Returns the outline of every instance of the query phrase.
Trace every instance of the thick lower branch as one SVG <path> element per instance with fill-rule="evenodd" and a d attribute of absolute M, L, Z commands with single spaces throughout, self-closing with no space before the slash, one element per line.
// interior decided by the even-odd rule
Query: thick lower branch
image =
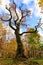
<path fill-rule="evenodd" d="M 18 35 L 22 35 L 26 33 L 34 33 L 38 31 L 36 30 L 34 31 L 30 31 L 24 32 Z"/>

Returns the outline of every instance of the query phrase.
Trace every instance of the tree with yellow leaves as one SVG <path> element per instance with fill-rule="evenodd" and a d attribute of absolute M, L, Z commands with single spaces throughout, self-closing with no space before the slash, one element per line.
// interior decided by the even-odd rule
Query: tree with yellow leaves
<path fill-rule="evenodd" d="M 38 2 L 39 6 L 39 7 L 43 6 L 43 0 L 39 0 L 39 4 Z"/>
<path fill-rule="evenodd" d="M 41 9 L 40 13 L 43 14 L 43 0 L 39 0 L 38 5 L 39 3 L 39 6 Z"/>
<path fill-rule="evenodd" d="M 5 43 L 5 45 L 3 45 L 3 56 L 5 57 L 14 58 L 16 54 L 17 48 L 17 44 L 16 40 L 12 39 L 11 38 L 10 42 Z"/>

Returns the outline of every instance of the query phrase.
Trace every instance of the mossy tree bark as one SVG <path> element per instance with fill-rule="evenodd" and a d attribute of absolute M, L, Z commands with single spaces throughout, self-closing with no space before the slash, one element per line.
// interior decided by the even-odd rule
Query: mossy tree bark
<path fill-rule="evenodd" d="M 17 28 L 15 32 L 17 44 L 17 52 L 16 56 L 21 55 L 23 55 L 23 45 L 19 34 Z"/>
<path fill-rule="evenodd" d="M 15 34 L 16 36 L 17 46 L 17 50 L 16 57 L 20 56 L 24 56 L 23 50 L 24 52 L 23 45 L 21 40 L 21 36 L 19 35 L 20 29 L 20 24 L 16 24 Z"/>

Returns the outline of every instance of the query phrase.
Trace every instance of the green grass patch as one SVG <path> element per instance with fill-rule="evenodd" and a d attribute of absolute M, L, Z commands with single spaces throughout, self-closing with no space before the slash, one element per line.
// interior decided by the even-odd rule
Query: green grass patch
<path fill-rule="evenodd" d="M 33 63 L 35 63 L 33 62 L 40 64 L 38 65 L 43 65 L 43 59 L 34 59 L 30 61 Z"/>
<path fill-rule="evenodd" d="M 34 62 L 43 63 L 43 59 L 36 59 L 38 60 L 35 59 L 33 60 Z"/>
<path fill-rule="evenodd" d="M 5 64 L 9 64 L 13 63 L 13 59 L 11 58 L 5 58 L 7 59 L 2 58 L 1 60 L 0 58 L 0 62 L 5 65 Z"/>
<path fill-rule="evenodd" d="M 28 58 L 29 59 L 23 58 L 14 59 L 10 58 L 4 58 L 6 59 L 2 58 L 2 60 L 0 57 L 0 63 L 1 61 L 2 65 L 10 65 L 8 64 L 12 65 L 11 64 L 19 65 L 20 62 L 20 64 L 23 63 L 27 65 L 31 64 L 32 65 L 33 62 L 37 62 L 39 65 L 43 65 L 43 59 L 40 59 Z M 30 61 L 31 61 L 31 62 L 30 63 Z"/>

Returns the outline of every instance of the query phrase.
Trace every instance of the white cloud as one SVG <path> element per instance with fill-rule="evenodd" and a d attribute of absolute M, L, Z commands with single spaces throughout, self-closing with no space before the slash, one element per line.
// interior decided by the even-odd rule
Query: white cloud
<path fill-rule="evenodd" d="M 40 17 L 40 8 L 37 6 L 35 6 L 34 9 L 34 14 L 36 17 Z"/>
<path fill-rule="evenodd" d="M 40 9 L 38 5 L 38 1 L 36 0 L 34 0 L 34 15 L 37 17 L 39 17 L 40 11 Z"/>
<path fill-rule="evenodd" d="M 41 9 L 38 4 L 39 0 L 23 0 L 23 3 L 27 5 L 28 6 L 29 6 L 29 8 L 33 9 L 32 14 L 33 12 L 35 16 L 38 17 L 42 17 L 43 15 L 41 12 Z M 34 6 L 32 7 L 30 7 L 28 4 L 32 1 L 34 1 Z"/>
<path fill-rule="evenodd" d="M 39 36 L 43 36 L 43 33 L 41 31 L 37 32 L 41 35 Z"/>
<path fill-rule="evenodd" d="M 0 3 L 4 6 L 2 7 L 5 7 L 5 5 L 10 3 L 10 1 L 8 0 L 2 0 L 2 3 Z"/>
<path fill-rule="evenodd" d="M 43 32 L 39 27 L 38 32 L 40 35 L 41 36 L 43 36 Z"/>
<path fill-rule="evenodd" d="M 25 4 L 28 4 L 32 1 L 34 0 L 23 0 L 24 5 Z"/>

